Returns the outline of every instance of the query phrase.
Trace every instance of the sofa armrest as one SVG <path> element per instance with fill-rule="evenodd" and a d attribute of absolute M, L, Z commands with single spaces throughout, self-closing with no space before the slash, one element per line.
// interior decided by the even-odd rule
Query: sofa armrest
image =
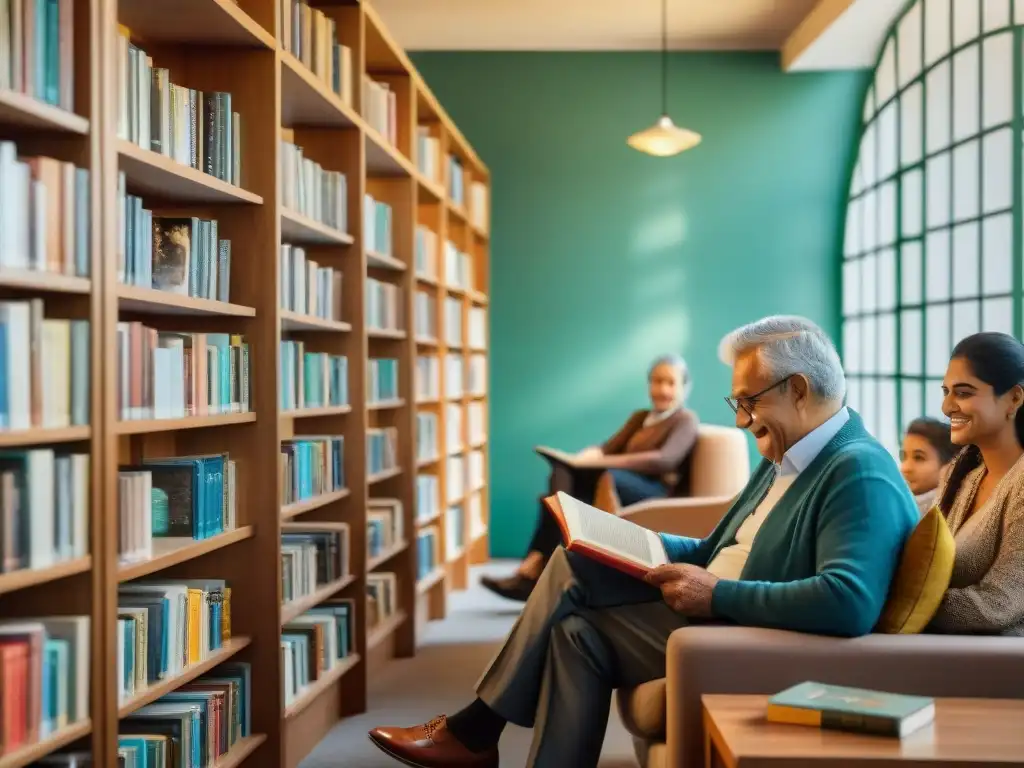
<path fill-rule="evenodd" d="M 669 766 L 701 766 L 703 757 L 702 694 L 774 694 L 796 683 L 811 681 L 881 690 L 888 692 L 934 696 L 1024 698 L 1024 638 L 926 635 L 870 635 L 858 638 L 834 638 L 775 630 L 728 626 L 687 627 L 672 634 L 667 647 L 666 723 Z"/>
<path fill-rule="evenodd" d="M 625 507 L 619 512 L 619 516 L 626 518 L 639 525 L 653 531 L 697 538 L 702 538 L 708 535 L 723 517 L 733 501 L 733 497 L 704 497 L 702 498 L 670 498 L 649 500 Z"/>

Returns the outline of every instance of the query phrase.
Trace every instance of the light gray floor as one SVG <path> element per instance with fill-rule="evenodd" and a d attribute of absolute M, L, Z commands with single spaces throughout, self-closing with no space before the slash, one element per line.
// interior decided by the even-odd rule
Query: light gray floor
<path fill-rule="evenodd" d="M 473 569 L 470 590 L 451 594 L 449 615 L 445 620 L 430 623 L 415 658 L 392 661 L 371 684 L 368 712 L 340 722 L 302 763 L 300 768 L 395 768 L 399 765 L 372 746 L 365 734 L 370 728 L 381 725 L 410 725 L 423 722 L 436 715 L 456 711 L 471 701 L 473 685 L 512 625 L 521 605 L 495 596 L 477 585 L 482 573 L 505 575 L 513 570 L 514 562 L 495 562 Z M 601 764 L 602 768 L 624 768 L 636 765 L 630 740 L 619 720 L 613 706 Z M 510 725 L 505 730 L 500 746 L 501 768 L 523 768 L 529 751 L 531 731 Z"/>

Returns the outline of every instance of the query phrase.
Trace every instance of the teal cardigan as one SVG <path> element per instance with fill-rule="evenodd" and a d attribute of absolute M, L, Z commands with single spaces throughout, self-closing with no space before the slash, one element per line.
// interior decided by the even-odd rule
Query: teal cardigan
<path fill-rule="evenodd" d="M 891 455 L 867 432 L 860 417 L 851 410 L 849 420 L 780 498 L 756 535 L 740 580 L 719 580 L 712 594 L 712 615 L 741 625 L 771 627 L 835 636 L 857 636 L 869 633 L 879 620 L 904 543 L 920 518 L 916 504 Z M 701 540 L 661 533 L 670 560 L 706 567 L 723 547 L 734 544 L 737 529 L 767 493 L 774 474 L 774 465 L 766 460 L 761 463 L 728 512 L 709 536 Z"/>

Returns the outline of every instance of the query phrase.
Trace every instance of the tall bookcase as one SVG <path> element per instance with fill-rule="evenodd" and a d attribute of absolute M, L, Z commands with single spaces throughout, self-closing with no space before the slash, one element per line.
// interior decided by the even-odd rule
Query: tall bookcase
<path fill-rule="evenodd" d="M 229 660 L 252 664 L 251 731 L 216 766 L 296 766 L 338 719 L 365 710 L 371 676 L 389 657 L 414 655 L 422 620 L 444 616 L 447 593 L 466 586 L 468 567 L 487 555 L 487 309 L 489 242 L 489 173 L 367 2 L 313 3 L 317 13 L 295 12 L 291 0 L 55 0 L 54 7 L 73 10 L 73 23 L 59 35 L 73 32 L 73 110 L 64 110 L 0 86 L 0 140 L 15 141 L 19 156 L 46 156 L 88 169 L 87 218 L 79 223 L 89 244 L 88 277 L 0 266 L 0 299 L 42 298 L 46 317 L 89 320 L 88 425 L 0 431 L 0 449 L 15 451 L 49 447 L 89 454 L 88 552 L 42 568 L 0 572 L 0 615 L 4 620 L 68 614 L 90 617 L 90 717 L 58 728 L 46 738 L 0 752 L 0 768 L 13 768 L 66 748 L 92 750 L 95 766 L 115 766 L 120 720 Z M 115 676 L 119 586 L 143 579 L 225 579 L 231 589 L 231 639 L 200 662 L 122 699 Z M 126 420 L 121 396 L 123 325 L 134 321 L 161 332 L 242 335 L 247 346 L 246 411 Z M 154 549 L 152 556 L 125 564 L 121 558 L 119 468 L 153 458 L 227 453 L 235 463 L 235 521 L 222 534 Z M 238 184 L 189 166 L 124 137 L 120 94 L 125 85 L 125 37 L 177 85 L 205 93 L 229 92 L 237 133 Z M 124 191 L 156 216 L 215 220 L 232 253 L 227 301 L 166 292 L 124 279 Z M 285 704 L 281 628 L 320 603 L 345 598 L 353 600 L 352 652 Z M 347 571 L 282 605 L 282 532 L 298 524 L 347 524 Z M 335 489 L 286 503 L 281 443 L 306 436 L 344 437 L 343 483 Z M 344 396 L 308 407 L 283 407 L 285 386 L 296 383 L 283 368 L 284 342 L 301 342 L 303 351 L 345 357 Z M 299 146 L 305 158 L 346 178 L 340 218 L 330 224 L 286 202 L 285 142 Z M 306 259 L 340 273 L 340 314 L 282 309 L 283 244 L 302 249 Z M 400 511 L 400 534 L 370 556 L 368 525 L 375 499 Z M 394 609 L 369 626 L 367 586 L 379 573 L 394 573 Z M 334 60 L 322 18 L 294 49 L 292 21 L 304 26 L 322 14 L 348 53 Z M 423 453 L 419 415 L 433 413 L 438 446 Z M 383 325 L 367 279 L 376 281 L 395 303 Z M 392 439 L 393 463 L 375 467 L 374 435 Z M 417 366 L 436 365 L 435 396 L 424 394 Z M 418 328 L 420 292 L 431 295 L 432 328 Z M 396 389 L 374 399 L 375 381 L 389 378 L 397 365 Z M 325 74 L 340 68 L 352 77 L 347 92 Z M 426 530 L 437 533 L 431 548 L 418 540 Z M 216 127 L 228 144 L 233 129 Z"/>

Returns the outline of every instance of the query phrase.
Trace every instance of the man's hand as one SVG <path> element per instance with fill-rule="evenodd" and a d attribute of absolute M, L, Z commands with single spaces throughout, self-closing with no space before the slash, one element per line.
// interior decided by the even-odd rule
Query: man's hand
<path fill-rule="evenodd" d="M 593 460 L 601 458 L 603 454 L 600 448 L 595 446 L 585 447 L 574 456 L 578 460 Z"/>
<path fill-rule="evenodd" d="M 704 569 L 690 564 L 667 564 L 654 569 L 647 577 L 647 582 L 660 588 L 665 601 L 676 612 L 693 617 L 711 617 L 712 592 L 719 579 Z"/>

